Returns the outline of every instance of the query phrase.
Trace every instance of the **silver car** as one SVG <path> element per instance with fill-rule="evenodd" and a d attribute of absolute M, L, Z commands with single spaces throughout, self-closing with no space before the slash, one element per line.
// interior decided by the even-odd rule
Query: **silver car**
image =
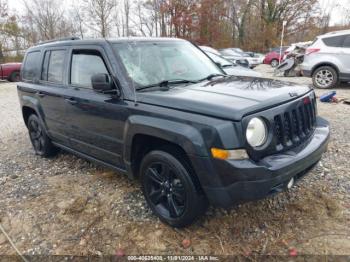
<path fill-rule="evenodd" d="M 340 81 L 345 82 L 350 81 L 350 30 L 345 30 L 325 34 L 317 37 L 311 45 L 306 49 L 303 62 L 301 65 L 302 75 L 312 77 L 314 86 L 318 88 L 334 88 Z"/>
<path fill-rule="evenodd" d="M 206 51 L 204 51 L 214 62 L 224 70 L 226 74 L 230 75 L 241 76 L 258 77 L 262 77 L 262 74 L 253 70 L 236 64 L 216 54 Z"/>

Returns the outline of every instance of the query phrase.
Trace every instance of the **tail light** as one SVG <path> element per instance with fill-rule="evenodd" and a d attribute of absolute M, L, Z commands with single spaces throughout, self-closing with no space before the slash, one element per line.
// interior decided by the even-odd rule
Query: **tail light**
<path fill-rule="evenodd" d="M 305 52 L 305 55 L 309 55 L 313 53 L 319 52 L 320 50 L 320 48 L 307 48 Z"/>

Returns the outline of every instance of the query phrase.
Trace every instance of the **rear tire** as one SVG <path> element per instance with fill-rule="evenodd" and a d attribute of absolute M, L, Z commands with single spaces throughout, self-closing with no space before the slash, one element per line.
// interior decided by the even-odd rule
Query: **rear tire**
<path fill-rule="evenodd" d="M 17 71 L 13 72 L 12 72 L 8 80 L 11 82 L 19 82 L 20 80 L 20 73 Z"/>
<path fill-rule="evenodd" d="M 329 66 L 321 66 L 315 70 L 312 76 L 313 84 L 316 88 L 323 89 L 334 88 L 338 83 L 338 74 L 336 70 L 333 67 Z"/>
<path fill-rule="evenodd" d="M 143 193 L 148 204 L 154 213 L 159 217 L 161 221 L 175 227 L 184 227 L 191 224 L 205 213 L 209 203 L 203 193 L 198 190 L 192 177 L 190 168 L 186 167 L 179 158 L 164 151 L 155 150 L 150 152 L 143 158 L 140 169 L 142 189 Z"/>
<path fill-rule="evenodd" d="M 35 153 L 43 157 L 50 157 L 54 156 L 57 152 L 58 150 L 52 143 L 50 139 L 47 135 L 38 117 L 34 114 L 33 114 L 29 116 L 27 124 L 30 139 L 34 149 Z"/>
<path fill-rule="evenodd" d="M 278 66 L 279 65 L 279 61 L 276 59 L 272 59 L 270 65 L 274 68 Z"/>

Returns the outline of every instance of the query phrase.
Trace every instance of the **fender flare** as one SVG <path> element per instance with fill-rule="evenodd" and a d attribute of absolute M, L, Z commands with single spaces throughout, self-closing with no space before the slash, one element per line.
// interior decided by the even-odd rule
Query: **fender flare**
<path fill-rule="evenodd" d="M 131 163 L 133 138 L 137 135 L 147 135 L 162 139 L 178 145 L 189 155 L 194 155 L 206 157 L 208 154 L 201 134 L 197 129 L 190 125 L 169 120 L 140 115 L 135 115 L 130 117 L 126 122 L 123 135 L 124 147 L 123 151 L 124 161 L 127 163 Z"/>
<path fill-rule="evenodd" d="M 48 131 L 48 129 L 45 121 L 43 120 L 45 119 L 43 110 L 41 108 L 40 103 L 35 97 L 24 95 L 22 95 L 21 98 L 21 106 L 22 116 L 23 114 L 23 108 L 26 107 L 30 108 L 35 112 L 39 119 L 47 135 L 49 135 L 47 131 Z"/>

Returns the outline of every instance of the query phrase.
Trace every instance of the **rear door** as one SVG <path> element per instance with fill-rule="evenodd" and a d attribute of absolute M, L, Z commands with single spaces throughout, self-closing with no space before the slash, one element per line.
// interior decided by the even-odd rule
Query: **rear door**
<path fill-rule="evenodd" d="M 348 35 L 346 35 L 346 36 L 343 43 L 343 59 L 342 59 L 345 66 L 344 70 L 341 71 L 341 77 L 343 78 L 347 78 L 345 79 L 350 80 L 350 34 Z"/>
<path fill-rule="evenodd" d="M 118 167 L 123 168 L 122 159 L 122 149 L 123 133 L 125 120 L 128 114 L 126 104 L 122 99 L 114 98 L 110 95 L 97 92 L 92 89 L 91 80 L 92 75 L 100 73 L 111 74 L 111 67 L 103 49 L 95 46 L 84 46 L 86 47 L 74 48 L 70 51 L 69 86 L 69 91 L 66 96 L 67 112 L 67 117 L 66 122 L 69 127 L 68 131 L 70 139 L 71 147 L 78 151 Z"/>
<path fill-rule="evenodd" d="M 68 140 L 66 131 L 65 116 L 65 110 L 66 106 L 64 96 L 67 88 L 65 84 L 66 82 L 66 77 L 64 73 L 64 68 L 67 59 L 68 49 L 63 47 L 61 48 L 46 49 L 43 54 L 39 84 L 37 86 L 37 96 L 40 100 L 41 105 L 45 119 L 49 134 L 55 141 L 68 146 Z"/>

